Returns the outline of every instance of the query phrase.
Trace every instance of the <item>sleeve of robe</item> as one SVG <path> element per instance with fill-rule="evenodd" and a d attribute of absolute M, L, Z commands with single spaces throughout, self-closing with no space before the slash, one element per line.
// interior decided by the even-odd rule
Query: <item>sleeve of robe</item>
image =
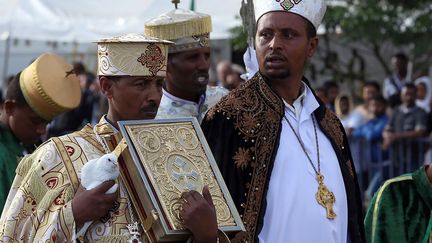
<path fill-rule="evenodd" d="M 381 243 L 390 242 L 394 243 L 411 242 L 422 242 L 426 232 L 430 215 L 430 210 L 426 205 L 418 193 L 418 189 L 412 175 L 406 174 L 386 181 L 376 193 L 369 207 L 365 220 L 366 243 Z M 423 168 L 421 168 L 414 173 L 414 176 L 417 176 Z"/>
<path fill-rule="evenodd" d="M 75 224 L 72 212 L 71 201 L 74 193 L 69 180 L 66 175 L 65 168 L 55 147 L 52 142 L 48 142 L 40 147 L 31 155 L 24 158 L 20 163 L 16 171 L 16 176 L 0 220 L 0 241 L 4 242 L 70 242 L 71 237 L 75 237 Z"/>

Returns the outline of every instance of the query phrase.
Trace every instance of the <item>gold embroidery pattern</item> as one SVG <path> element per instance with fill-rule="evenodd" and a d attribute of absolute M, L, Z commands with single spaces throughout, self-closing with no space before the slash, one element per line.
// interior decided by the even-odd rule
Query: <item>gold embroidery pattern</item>
<path fill-rule="evenodd" d="M 216 113 L 220 113 L 227 119 L 233 121 L 234 126 L 238 133 L 246 143 L 251 147 L 240 148 L 233 157 L 233 161 L 238 168 L 243 169 L 250 167 L 252 172 L 251 181 L 246 183 L 248 186 L 248 191 L 244 205 L 243 220 L 246 229 L 245 233 L 237 234 L 233 242 L 253 242 L 256 232 L 258 220 L 261 208 L 268 170 L 274 150 L 275 145 L 280 129 L 280 123 L 283 113 L 283 104 L 281 100 L 269 87 L 259 73 L 240 88 L 231 92 L 209 111 L 206 118 L 208 121 L 213 119 Z"/>
<path fill-rule="evenodd" d="M 246 168 L 248 163 L 251 159 L 251 157 L 252 157 L 249 149 L 247 149 L 239 148 L 239 149 L 233 157 L 234 162 L 237 167 L 237 168 L 244 169 Z"/>
<path fill-rule="evenodd" d="M 333 112 L 327 109 L 326 108 L 324 117 L 320 122 L 321 126 L 326 132 L 336 143 L 339 149 L 343 147 L 344 138 L 344 134 L 342 132 L 342 128 L 338 118 L 336 116 Z"/>
<path fill-rule="evenodd" d="M 146 66 L 152 74 L 154 76 L 156 76 L 158 72 L 164 65 L 165 56 L 163 54 L 161 48 L 157 45 L 152 43 L 148 45 L 146 50 L 144 54 L 143 52 L 140 57 L 136 60 L 139 62 L 144 66 Z"/>

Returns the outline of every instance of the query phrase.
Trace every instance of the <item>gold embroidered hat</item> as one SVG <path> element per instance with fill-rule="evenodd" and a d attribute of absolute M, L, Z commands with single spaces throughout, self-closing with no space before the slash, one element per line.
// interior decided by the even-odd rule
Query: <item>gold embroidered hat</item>
<path fill-rule="evenodd" d="M 40 56 L 31 64 L 22 71 L 20 77 L 20 87 L 27 103 L 40 117 L 48 121 L 52 120 L 56 116 L 64 112 L 75 108 L 80 104 L 81 96 L 80 82 L 76 75 L 73 72 L 73 67 L 60 57 L 51 53 L 45 53 Z"/>
<path fill-rule="evenodd" d="M 168 52 L 168 46 L 173 44 L 172 42 L 142 35 L 143 34 L 128 34 L 122 36 L 99 40 L 97 43 L 98 45 L 98 75 L 113 76 L 155 76 L 166 77 L 166 71 Z"/>
<path fill-rule="evenodd" d="M 169 52 L 173 53 L 196 49 L 203 47 L 211 46 L 209 37 L 212 27 L 211 16 L 206 14 L 196 12 L 189 10 L 181 9 L 177 8 L 177 3 L 180 1 L 173 1 L 176 5 L 176 9 L 162 14 L 157 17 L 152 19 L 145 24 L 144 29 L 144 34 L 150 36 L 173 41 L 176 44 L 169 48 Z"/>
<path fill-rule="evenodd" d="M 269 12 L 276 11 L 282 11 L 291 12 L 299 15 L 305 18 L 312 23 L 316 30 L 321 23 L 327 8 L 326 0 L 254 0 L 255 16 L 257 23 L 260 17 Z"/>

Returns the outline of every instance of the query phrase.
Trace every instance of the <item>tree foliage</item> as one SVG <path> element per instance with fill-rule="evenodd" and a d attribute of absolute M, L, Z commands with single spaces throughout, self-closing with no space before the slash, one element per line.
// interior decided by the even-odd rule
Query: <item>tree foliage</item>
<path fill-rule="evenodd" d="M 410 53 L 408 53 L 414 62 L 414 67 L 420 69 L 430 65 L 432 50 L 432 45 L 430 45 L 430 39 L 432 31 L 432 2 L 429 0 L 418 0 L 414 1 L 400 0 L 346 0 L 344 1 L 333 1 L 326 14 L 324 21 L 327 33 L 334 33 L 338 31 L 342 32 L 342 38 L 353 41 L 361 41 L 369 46 L 382 65 L 385 71 L 389 72 L 390 70 L 381 53 L 381 48 L 383 43 L 391 43 L 396 46 L 402 46 L 409 47 Z"/>

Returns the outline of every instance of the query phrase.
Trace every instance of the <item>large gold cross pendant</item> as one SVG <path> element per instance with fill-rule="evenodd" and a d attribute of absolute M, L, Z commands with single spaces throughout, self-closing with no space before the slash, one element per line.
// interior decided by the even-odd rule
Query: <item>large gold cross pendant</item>
<path fill-rule="evenodd" d="M 327 218 L 330 219 L 334 219 L 336 218 L 336 214 L 333 209 L 333 206 L 336 201 L 336 199 L 334 193 L 329 190 L 328 189 L 324 184 L 324 176 L 318 173 L 316 178 L 319 184 L 317 193 L 316 194 L 316 199 L 319 204 L 326 208 Z"/>

